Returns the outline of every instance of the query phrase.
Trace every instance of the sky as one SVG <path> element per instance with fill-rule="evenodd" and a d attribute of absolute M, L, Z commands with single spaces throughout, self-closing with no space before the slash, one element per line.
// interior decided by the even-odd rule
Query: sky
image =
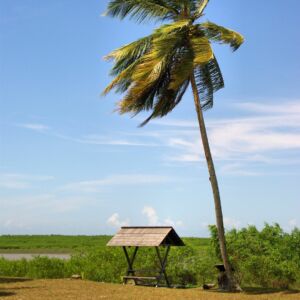
<path fill-rule="evenodd" d="M 121 95 L 112 93 L 103 98 L 100 93 L 110 81 L 109 70 L 113 65 L 102 58 L 112 50 L 150 33 L 159 23 L 138 24 L 131 20 L 120 20 L 102 16 L 108 0 L 53 0 L 49 1 L 29 0 L 0 0 L 0 234 L 114 234 L 121 225 L 171 225 L 182 236 L 209 236 L 208 225 L 215 223 L 213 199 L 190 90 L 173 112 L 163 119 L 156 119 L 143 128 L 137 127 L 147 114 L 138 115 L 134 118 L 112 112 Z M 245 44 L 234 53 L 225 45 L 213 45 L 225 79 L 225 88 L 215 94 L 214 108 L 204 113 L 218 177 L 226 229 L 241 228 L 252 224 L 261 228 L 265 222 L 272 224 L 278 222 L 287 232 L 300 225 L 300 169 L 300 69 L 299 16 L 300 0 L 290 0 L 284 5 L 280 0 L 248 1 L 233 0 L 221 1 L 211 0 L 203 18 L 238 31 L 245 36 Z"/>

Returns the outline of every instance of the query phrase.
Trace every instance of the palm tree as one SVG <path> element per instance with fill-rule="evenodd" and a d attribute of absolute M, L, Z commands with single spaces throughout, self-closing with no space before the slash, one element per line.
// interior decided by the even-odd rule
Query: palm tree
<path fill-rule="evenodd" d="M 233 291 L 237 286 L 233 277 L 227 253 L 219 189 L 202 111 L 213 107 L 213 93 L 224 87 L 224 81 L 218 63 L 211 46 L 211 42 L 217 42 L 223 44 L 229 44 L 234 51 L 238 49 L 243 42 L 243 37 L 238 33 L 210 22 L 199 23 L 198 20 L 202 17 L 209 0 L 110 0 L 105 15 L 123 19 L 127 16 L 140 22 L 150 20 L 169 21 L 153 31 L 151 35 L 144 37 L 111 52 L 106 58 L 115 62 L 110 74 L 116 78 L 107 87 L 102 94 L 106 94 L 113 89 L 125 94 L 122 100 L 118 102 L 117 109 L 121 114 L 128 113 L 135 115 L 142 111 L 151 111 L 150 116 L 140 125 L 143 126 L 154 118 L 166 116 L 181 101 L 186 90 L 191 83 L 203 146 L 208 168 L 215 206 L 216 220 L 221 254 L 228 281 L 228 289 Z"/>

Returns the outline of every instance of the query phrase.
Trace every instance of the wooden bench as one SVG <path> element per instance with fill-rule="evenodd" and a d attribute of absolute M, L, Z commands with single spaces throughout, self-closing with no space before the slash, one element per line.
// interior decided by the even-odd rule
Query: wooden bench
<path fill-rule="evenodd" d="M 126 284 L 128 280 L 134 280 L 135 285 L 137 282 L 138 281 L 145 281 L 143 280 L 150 281 L 155 280 L 157 281 L 156 286 L 158 285 L 158 282 L 161 276 L 137 276 L 129 275 L 127 276 L 123 276 L 123 283 Z"/>

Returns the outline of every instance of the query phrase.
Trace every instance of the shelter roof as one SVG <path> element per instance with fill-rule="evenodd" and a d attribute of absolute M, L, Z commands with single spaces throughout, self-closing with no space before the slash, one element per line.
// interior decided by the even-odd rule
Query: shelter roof
<path fill-rule="evenodd" d="M 150 226 L 135 226 L 133 227 L 122 227 L 116 235 L 108 242 L 107 246 L 164 246 L 168 245 L 173 246 L 184 246 L 183 242 L 173 228 L 174 227 Z"/>

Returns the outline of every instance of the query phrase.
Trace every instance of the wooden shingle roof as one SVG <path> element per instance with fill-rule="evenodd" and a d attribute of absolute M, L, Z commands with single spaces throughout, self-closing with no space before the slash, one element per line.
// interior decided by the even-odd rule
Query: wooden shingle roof
<path fill-rule="evenodd" d="M 157 226 L 153 227 L 139 227 L 122 227 L 116 235 L 108 242 L 107 246 L 161 246 L 165 245 L 178 246 L 184 246 L 183 242 L 172 227 L 161 227 Z"/>

